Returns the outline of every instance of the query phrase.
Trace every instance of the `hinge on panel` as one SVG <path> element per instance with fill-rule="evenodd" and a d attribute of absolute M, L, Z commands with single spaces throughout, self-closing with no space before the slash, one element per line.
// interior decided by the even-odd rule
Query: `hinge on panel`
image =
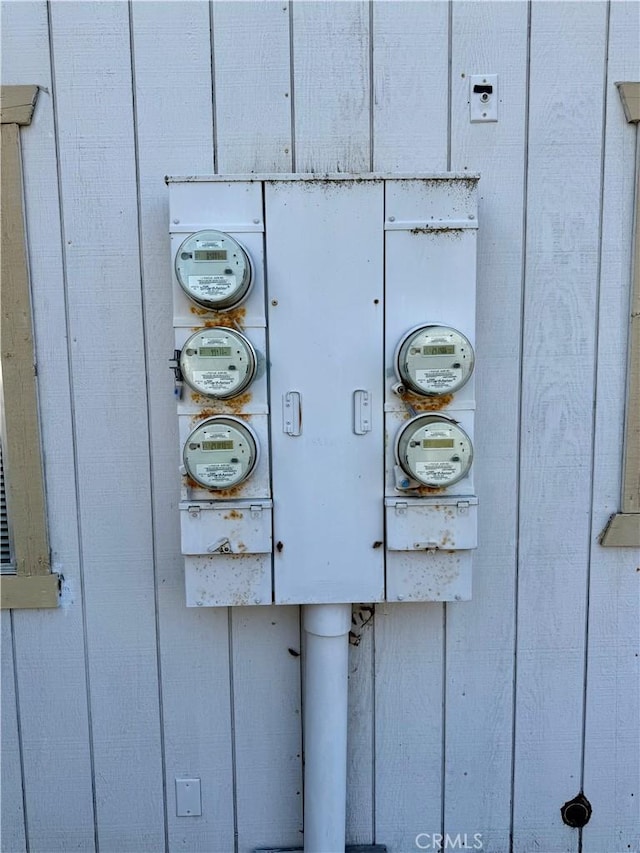
<path fill-rule="evenodd" d="M 458 515 L 467 515 L 469 510 L 470 505 L 468 501 L 458 501 L 457 503 Z"/>
<path fill-rule="evenodd" d="M 408 502 L 399 502 L 399 501 L 395 503 L 395 507 L 396 515 L 405 515 L 408 507 Z"/>
<path fill-rule="evenodd" d="M 201 508 L 198 506 L 193 505 L 188 507 L 188 513 L 191 518 L 199 518 L 200 516 Z"/>
<path fill-rule="evenodd" d="M 260 518 L 262 513 L 263 509 L 261 505 L 250 505 L 250 514 L 252 518 Z"/>

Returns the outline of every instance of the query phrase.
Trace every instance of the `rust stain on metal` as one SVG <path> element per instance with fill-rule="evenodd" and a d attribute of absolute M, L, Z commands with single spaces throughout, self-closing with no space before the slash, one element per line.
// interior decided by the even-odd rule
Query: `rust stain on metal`
<path fill-rule="evenodd" d="M 424 495 L 439 494 L 443 492 L 446 487 L 431 487 L 424 485 L 412 491 L 420 495 Z"/>
<path fill-rule="evenodd" d="M 204 324 L 205 327 L 232 326 L 240 327 L 243 325 L 246 315 L 246 308 L 241 306 L 227 311 L 216 312 L 200 306 L 192 305 L 190 308 L 191 313 L 198 316 L 206 317 Z M 192 331 L 200 331 L 202 327 L 195 327 Z"/>
<path fill-rule="evenodd" d="M 451 546 L 449 550 L 455 548 L 455 543 L 453 539 L 453 535 L 451 531 L 445 530 L 442 535 L 441 541 L 439 547 L 444 548 L 448 545 Z"/>
<path fill-rule="evenodd" d="M 440 396 L 426 396 L 418 395 L 408 390 L 402 395 L 402 399 L 412 407 L 416 411 L 438 411 L 448 406 L 451 402 L 453 398 L 453 394 L 448 394 Z"/>
<path fill-rule="evenodd" d="M 219 490 L 214 491 L 215 496 L 222 499 L 234 497 L 242 493 L 245 484 L 244 482 L 240 484 L 229 489 Z"/>
<path fill-rule="evenodd" d="M 247 392 L 232 398 L 221 400 L 216 400 L 194 392 L 191 396 L 193 402 L 199 405 L 206 405 L 203 409 L 192 417 L 192 422 L 195 423 L 205 418 L 221 414 L 242 414 L 245 407 L 251 402 L 252 398 L 251 392 Z"/>
<path fill-rule="evenodd" d="M 226 519 L 243 519 L 243 513 L 235 509 L 231 509 L 229 513 L 225 514 L 223 518 Z"/>

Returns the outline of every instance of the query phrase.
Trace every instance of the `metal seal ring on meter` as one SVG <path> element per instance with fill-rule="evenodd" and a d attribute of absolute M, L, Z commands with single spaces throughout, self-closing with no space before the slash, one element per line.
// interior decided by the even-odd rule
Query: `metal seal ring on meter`
<path fill-rule="evenodd" d="M 180 368 L 184 381 L 195 391 L 203 395 L 219 399 L 225 399 L 237 396 L 250 384 L 255 376 L 257 367 L 257 357 L 253 345 L 243 334 L 226 327 L 208 327 L 197 332 L 190 337 L 183 346 L 180 357 Z"/>
<path fill-rule="evenodd" d="M 466 476 L 470 469 L 473 457 L 473 448 L 470 438 L 464 430 L 451 419 L 441 415 L 425 414 L 413 418 L 402 427 L 397 436 L 395 452 L 398 464 L 409 477 L 421 484 L 434 488 L 451 486 Z"/>
<path fill-rule="evenodd" d="M 440 325 L 423 325 L 412 330 L 404 337 L 397 349 L 395 359 L 397 376 L 405 387 L 417 394 L 428 396 L 438 396 L 453 393 L 461 388 L 469 379 L 473 370 L 475 358 L 473 348 L 466 336 L 452 327 Z"/>
<path fill-rule="evenodd" d="M 256 466 L 259 456 L 259 445 L 256 435 L 246 423 L 237 418 L 225 416 L 213 416 L 200 423 L 189 435 L 183 448 L 183 459 L 185 470 L 192 479 L 206 489 L 217 490 L 228 489 L 239 484 L 248 478 Z"/>
<path fill-rule="evenodd" d="M 179 283 L 189 298 L 199 305 L 212 310 L 223 310 L 236 306 L 245 299 L 249 292 L 253 278 L 250 258 L 241 245 L 231 236 L 223 232 L 212 230 L 195 232 L 185 239 L 178 249 L 175 260 L 175 271 Z"/>

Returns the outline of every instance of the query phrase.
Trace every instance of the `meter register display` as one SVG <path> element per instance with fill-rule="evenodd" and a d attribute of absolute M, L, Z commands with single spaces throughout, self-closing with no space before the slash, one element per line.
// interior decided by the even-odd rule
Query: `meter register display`
<path fill-rule="evenodd" d="M 250 341 L 242 334 L 231 329 L 223 327 L 214 327 L 201 330 L 192 335 L 183 346 L 180 357 L 180 370 L 185 381 L 195 392 L 218 399 L 225 399 L 237 396 L 245 390 L 255 377 L 257 362 L 256 353 Z"/>
<path fill-rule="evenodd" d="M 248 294 L 252 283 L 252 270 L 249 256 L 240 244 L 227 233 L 211 230 L 197 232 L 189 236 L 180 246 L 176 254 L 175 269 L 178 282 L 190 299 L 199 305 L 212 310 L 222 310 L 230 308 L 242 302 Z"/>
<path fill-rule="evenodd" d="M 450 486 L 465 477 L 471 467 L 473 452 L 471 441 L 466 432 L 454 421 L 442 415 L 427 414 L 415 417 L 406 423 L 400 431 L 396 443 L 396 456 L 398 464 L 409 477 L 421 484 L 434 488 Z"/>
<path fill-rule="evenodd" d="M 473 370 L 474 362 L 474 353 L 472 345 L 462 333 L 451 327 L 439 325 L 424 325 L 410 331 L 401 342 L 396 355 L 396 371 L 401 382 L 410 390 L 420 395 L 435 396 L 450 394 L 460 389 L 468 380 Z"/>
<path fill-rule="evenodd" d="M 200 423 L 188 436 L 183 452 L 183 460 L 186 471 L 192 479 L 205 488 L 215 490 L 228 489 L 244 481 L 250 476 L 256 465 L 259 453 L 259 445 L 255 434 L 248 424 L 236 418 L 224 416 L 213 416 Z"/>

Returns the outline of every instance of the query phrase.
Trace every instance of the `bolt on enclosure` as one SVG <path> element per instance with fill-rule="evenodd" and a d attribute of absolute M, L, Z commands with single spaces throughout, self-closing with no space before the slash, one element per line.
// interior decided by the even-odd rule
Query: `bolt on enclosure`
<path fill-rule="evenodd" d="M 476 545 L 477 501 L 473 485 L 475 380 L 475 301 L 477 214 L 477 175 L 422 176 L 263 176 L 169 179 L 174 309 L 176 390 L 181 461 L 180 511 L 188 606 L 223 606 L 241 604 L 459 600 L 470 598 L 472 554 Z"/>

